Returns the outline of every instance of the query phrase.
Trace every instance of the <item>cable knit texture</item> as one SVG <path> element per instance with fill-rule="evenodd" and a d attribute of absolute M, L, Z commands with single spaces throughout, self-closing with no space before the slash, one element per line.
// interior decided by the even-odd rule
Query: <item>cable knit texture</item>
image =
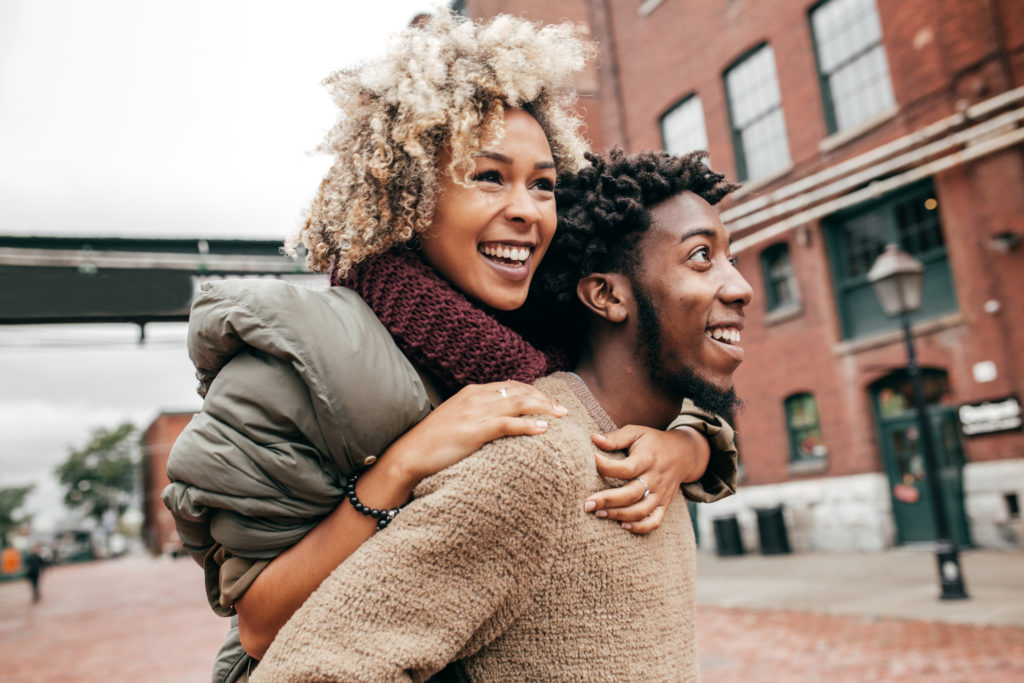
<path fill-rule="evenodd" d="M 398 346 L 415 363 L 428 368 L 451 390 L 457 390 L 466 385 L 511 379 L 529 383 L 556 370 L 565 369 L 566 358 L 541 351 L 455 290 L 414 252 L 402 247 L 368 259 L 357 265 L 343 279 L 332 273 L 332 285 L 348 287 L 359 294 L 393 336 Z"/>
<path fill-rule="evenodd" d="M 422 681 L 451 661 L 456 661 L 466 680 L 625 681 L 696 681 L 694 578 L 696 547 L 686 505 L 676 500 L 659 530 L 638 537 L 581 509 L 585 497 L 614 483 L 596 473 L 589 434 L 614 427 L 577 377 L 562 372 L 535 384 L 571 410 L 569 416 L 555 421 L 543 436 L 502 438 L 418 485 L 416 497 L 388 528 L 377 534 L 331 574 L 281 631 L 252 677 L 254 681 Z"/>

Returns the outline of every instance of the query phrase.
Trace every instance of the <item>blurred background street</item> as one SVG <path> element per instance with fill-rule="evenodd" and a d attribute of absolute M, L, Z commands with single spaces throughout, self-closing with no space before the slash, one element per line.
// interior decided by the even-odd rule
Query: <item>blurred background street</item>
<path fill-rule="evenodd" d="M 948 683 L 1011 683 L 1024 678 L 1024 553 L 974 551 L 964 554 L 965 571 L 972 577 L 972 601 L 938 602 L 932 576 L 933 558 L 929 553 L 893 551 L 867 554 L 830 553 L 801 556 L 718 558 L 703 552 L 699 560 L 698 644 L 703 683 L 930 681 Z M 133 556 L 113 560 L 58 566 L 44 575 L 41 601 L 33 606 L 27 581 L 0 583 L 0 680 L 11 683 L 142 681 L 156 683 L 209 680 L 210 665 L 226 628 L 226 620 L 212 614 L 202 596 L 201 571 L 191 560 Z"/>

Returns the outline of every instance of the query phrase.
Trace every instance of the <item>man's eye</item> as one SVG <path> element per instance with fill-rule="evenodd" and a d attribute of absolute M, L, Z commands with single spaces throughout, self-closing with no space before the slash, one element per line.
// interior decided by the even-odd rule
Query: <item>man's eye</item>
<path fill-rule="evenodd" d="M 710 256 L 709 251 L 707 247 L 700 247 L 691 252 L 689 259 L 701 262 L 710 262 Z"/>
<path fill-rule="evenodd" d="M 492 170 L 479 173 L 473 177 L 474 182 L 496 183 L 501 184 L 501 174 L 493 170 Z"/>

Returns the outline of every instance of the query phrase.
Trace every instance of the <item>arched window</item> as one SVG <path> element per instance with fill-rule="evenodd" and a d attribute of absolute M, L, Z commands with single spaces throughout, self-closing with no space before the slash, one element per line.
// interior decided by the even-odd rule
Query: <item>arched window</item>
<path fill-rule="evenodd" d="M 820 425 L 820 420 L 816 401 L 813 395 L 809 393 L 798 393 L 787 398 L 784 403 L 791 448 L 791 462 L 799 462 L 824 459 L 827 453 Z"/>
<path fill-rule="evenodd" d="M 795 275 L 790 258 L 788 243 L 780 243 L 768 247 L 762 252 L 761 259 L 765 288 L 765 294 L 766 308 L 769 312 L 794 307 L 798 304 L 799 299 Z"/>
<path fill-rule="evenodd" d="M 764 44 L 745 55 L 728 69 L 724 76 L 726 94 L 739 180 L 756 180 L 786 167 L 791 161 L 773 51 L 770 45 Z"/>

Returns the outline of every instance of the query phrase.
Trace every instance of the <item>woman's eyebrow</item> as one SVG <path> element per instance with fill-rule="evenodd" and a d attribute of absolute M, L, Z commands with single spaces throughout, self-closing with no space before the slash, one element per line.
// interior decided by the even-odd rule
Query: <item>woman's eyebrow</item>
<path fill-rule="evenodd" d="M 507 165 L 513 165 L 513 159 L 506 155 L 498 152 L 486 150 L 481 150 L 473 154 L 473 158 L 483 157 L 491 159 Z M 535 164 L 535 169 L 546 169 L 555 167 L 554 161 L 540 161 Z"/>

